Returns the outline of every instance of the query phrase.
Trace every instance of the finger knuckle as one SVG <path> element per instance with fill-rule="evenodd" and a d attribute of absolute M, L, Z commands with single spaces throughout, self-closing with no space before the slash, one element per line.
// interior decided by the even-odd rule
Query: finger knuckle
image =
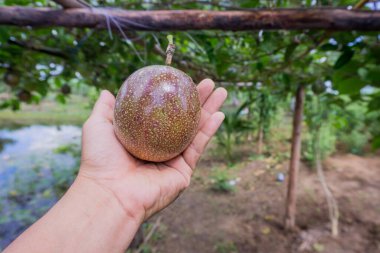
<path fill-rule="evenodd" d="M 84 131 L 85 130 L 90 128 L 91 126 L 91 118 L 89 118 L 84 122 L 83 127 Z"/>
<path fill-rule="evenodd" d="M 188 188 L 189 187 L 191 183 L 191 179 L 186 177 L 184 181 L 184 189 Z"/>

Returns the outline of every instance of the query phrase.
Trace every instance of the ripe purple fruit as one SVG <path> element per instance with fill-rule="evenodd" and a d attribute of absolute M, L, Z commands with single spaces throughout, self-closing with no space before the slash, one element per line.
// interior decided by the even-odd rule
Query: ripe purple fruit
<path fill-rule="evenodd" d="M 200 118 L 201 109 L 198 92 L 195 85 L 190 77 L 183 72 L 170 66 L 154 65 L 137 70 L 123 84 L 117 96 L 114 114 L 114 126 L 116 135 L 121 143 L 131 154 L 140 159 L 155 162 L 167 161 L 183 152 L 190 143 L 196 134 Z"/>
<path fill-rule="evenodd" d="M 4 77 L 4 81 L 8 86 L 12 87 L 16 87 L 18 84 L 20 80 L 19 75 L 15 72 L 9 71 L 5 73 Z"/>
<path fill-rule="evenodd" d="M 140 159 L 155 162 L 161 162 L 169 160 L 183 152 L 193 139 L 197 131 L 200 118 L 201 110 L 199 95 L 195 85 L 190 77 L 183 72 L 170 66 L 154 65 L 139 69 L 130 76 L 123 84 L 117 96 L 114 113 L 114 127 L 116 135 L 121 143 L 131 154 Z M 166 65 L 170 65 L 175 48 L 173 41 L 173 36 L 168 36 L 169 44 L 166 53 L 167 54 Z"/>
<path fill-rule="evenodd" d="M 71 93 L 71 87 L 67 84 L 63 84 L 60 89 L 61 93 L 65 95 L 67 95 Z"/>
<path fill-rule="evenodd" d="M 31 93 L 27 90 L 23 89 L 17 92 L 17 96 L 20 101 L 25 102 L 30 102 L 32 97 Z"/>

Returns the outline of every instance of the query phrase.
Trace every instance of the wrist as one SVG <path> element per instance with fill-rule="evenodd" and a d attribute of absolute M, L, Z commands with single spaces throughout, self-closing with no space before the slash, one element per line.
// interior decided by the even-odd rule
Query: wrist
<path fill-rule="evenodd" d="M 80 176 L 78 176 L 64 198 L 67 197 L 65 201 L 71 203 L 67 205 L 73 205 L 82 206 L 75 210 L 79 213 L 79 217 L 83 222 L 82 230 L 86 231 L 86 239 L 92 241 L 92 245 L 102 244 L 104 248 L 100 250 L 94 248 L 95 252 L 118 252 L 125 251 L 142 223 L 143 219 L 143 215 L 132 215 L 126 211 L 118 200 L 111 191 L 93 179 Z M 87 249 L 91 249 L 90 245 Z"/>
<path fill-rule="evenodd" d="M 75 181 L 63 197 L 39 220 L 19 237 L 7 248 L 7 252 L 91 252 L 95 253 L 100 252 L 124 252 L 131 242 L 141 223 L 142 218 L 136 216 L 131 218 L 125 211 L 112 194 L 91 179 L 85 178 L 78 176 Z"/>
<path fill-rule="evenodd" d="M 139 208 L 133 201 L 128 202 L 128 206 L 123 200 L 119 199 L 116 193 L 106 184 L 101 181 L 85 176 L 80 172 L 73 184 L 70 188 L 73 188 L 73 191 L 77 192 L 82 195 L 85 195 L 87 199 L 91 199 L 101 209 L 110 209 L 112 206 L 112 210 L 118 213 L 122 213 L 125 219 L 131 222 L 133 222 L 139 225 L 143 223 L 145 215 L 143 208 Z"/>

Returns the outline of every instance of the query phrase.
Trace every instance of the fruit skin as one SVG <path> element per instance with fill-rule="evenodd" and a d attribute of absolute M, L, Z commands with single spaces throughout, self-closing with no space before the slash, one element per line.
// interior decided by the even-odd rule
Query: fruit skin
<path fill-rule="evenodd" d="M 124 83 L 120 89 L 117 96 L 114 113 L 114 127 L 116 135 L 121 143 L 131 154 L 140 159 L 155 162 L 161 162 L 169 160 L 182 153 L 192 140 L 197 132 L 201 110 L 198 92 L 195 85 L 190 77 L 183 72 L 170 66 L 154 65 L 142 68 L 133 73 Z"/>
<path fill-rule="evenodd" d="M 314 83 L 312 86 L 312 90 L 314 93 L 314 94 L 318 95 L 323 93 L 324 91 L 325 93 L 326 88 L 325 84 L 322 82 L 316 82 L 318 83 Z"/>
<path fill-rule="evenodd" d="M 20 101 L 25 102 L 30 102 L 32 97 L 31 93 L 27 90 L 23 89 L 17 92 L 17 97 L 18 97 Z"/>
<path fill-rule="evenodd" d="M 20 79 L 18 74 L 14 72 L 10 71 L 7 71 L 4 76 L 4 81 L 8 86 L 12 87 L 16 87 L 18 84 Z"/>
<path fill-rule="evenodd" d="M 60 89 L 61 93 L 65 95 L 67 95 L 71 93 L 71 87 L 67 84 L 63 84 L 61 88 Z"/>

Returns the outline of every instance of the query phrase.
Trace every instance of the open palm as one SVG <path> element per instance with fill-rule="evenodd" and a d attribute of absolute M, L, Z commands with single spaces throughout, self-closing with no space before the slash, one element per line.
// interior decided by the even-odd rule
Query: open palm
<path fill-rule="evenodd" d="M 227 96 L 226 90 L 222 88 L 214 89 L 214 84 L 210 79 L 205 79 L 197 87 L 199 92 L 202 109 L 198 133 L 187 149 L 180 155 L 166 162 L 158 163 L 145 162 L 135 158 L 127 152 L 117 139 L 113 127 L 113 111 L 115 103 L 115 97 L 110 93 L 104 90 L 95 105 L 91 115 L 83 127 L 82 150 L 82 159 L 79 177 L 92 180 L 114 196 L 119 202 L 127 213 L 134 218 L 144 220 L 171 203 L 190 183 L 191 176 L 196 165 L 208 142 L 218 129 L 224 118 L 224 114 L 218 111 Z"/>

